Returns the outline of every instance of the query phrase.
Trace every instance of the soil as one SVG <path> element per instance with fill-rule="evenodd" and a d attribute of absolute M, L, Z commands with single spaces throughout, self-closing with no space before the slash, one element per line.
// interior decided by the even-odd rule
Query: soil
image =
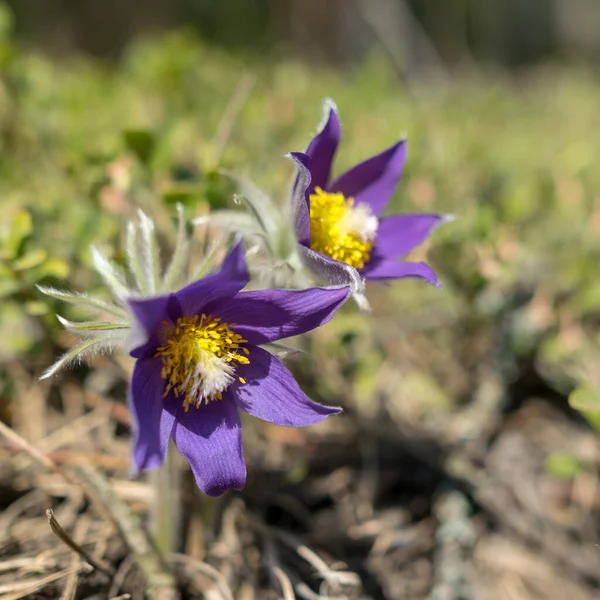
<path fill-rule="evenodd" d="M 71 599 L 130 598 L 236 600 L 266 599 L 431 600 L 587 600 L 600 597 L 600 555 L 597 524 L 600 507 L 597 436 L 565 401 L 528 375 L 525 365 L 509 384 L 486 363 L 473 374 L 475 389 L 469 401 L 445 411 L 442 419 L 410 419 L 410 412 L 396 412 L 384 392 L 367 414 L 349 403 L 343 415 L 306 429 L 284 429 L 250 419 L 244 422 L 244 441 L 249 475 L 247 489 L 214 500 L 201 496 L 182 463 L 181 516 L 176 551 L 161 559 L 147 532 L 154 499 L 151 477 L 129 477 L 130 416 L 122 399 L 126 376 L 120 364 L 101 358 L 93 371 L 80 370 L 45 385 L 21 369 L 18 395 L 0 437 L 0 596 L 5 599 Z M 560 477 L 548 470 L 549 460 L 577 466 Z M 304 375 L 309 388 L 313 383 L 309 369 Z"/>

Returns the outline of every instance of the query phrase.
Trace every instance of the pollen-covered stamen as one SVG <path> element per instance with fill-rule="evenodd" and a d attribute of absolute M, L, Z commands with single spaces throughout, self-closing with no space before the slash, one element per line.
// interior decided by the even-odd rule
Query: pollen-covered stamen
<path fill-rule="evenodd" d="M 157 349 L 155 356 L 161 358 L 163 363 L 161 374 L 166 381 L 165 398 L 172 390 L 176 397 L 183 397 L 183 406 L 187 412 L 191 404 L 199 408 L 202 403 L 222 398 L 222 394 L 236 378 L 235 371 L 237 364 L 249 364 L 248 349 L 242 346 L 247 340 L 232 331 L 229 325 L 210 315 L 203 314 L 179 318 L 174 326 L 164 323 L 161 333 L 164 342 Z M 242 377 L 237 377 L 241 383 L 246 383 Z"/>
<path fill-rule="evenodd" d="M 354 198 L 346 198 L 340 193 L 327 193 L 317 186 L 314 193 L 310 195 L 310 214 L 311 248 L 334 259 L 352 266 L 360 270 L 369 259 L 374 245 L 373 241 L 377 232 L 378 220 L 372 213 L 369 206 L 364 204 L 354 205 Z"/>

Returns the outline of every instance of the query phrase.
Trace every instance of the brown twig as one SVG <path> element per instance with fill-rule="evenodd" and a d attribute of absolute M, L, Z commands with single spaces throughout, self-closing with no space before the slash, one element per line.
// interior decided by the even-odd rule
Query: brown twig
<path fill-rule="evenodd" d="M 203 561 L 197 560 L 181 554 L 172 554 L 170 558 L 172 562 L 178 563 L 192 570 L 195 570 L 206 576 L 213 581 L 219 593 L 224 600 L 233 600 L 233 595 L 225 579 L 218 570 Z"/>
<path fill-rule="evenodd" d="M 56 450 L 62 447 L 82 439 L 86 436 L 93 430 L 104 424 L 109 418 L 108 411 L 102 406 L 89 413 L 69 422 L 37 442 L 38 450 L 48 453 Z"/>
<path fill-rule="evenodd" d="M 296 600 L 292 582 L 288 576 L 279 564 L 277 551 L 272 537 L 267 535 L 266 534 L 264 541 L 264 548 L 263 559 L 270 571 L 277 580 L 281 588 L 283 596 L 283 600 Z"/>
<path fill-rule="evenodd" d="M 63 474 L 55 463 L 45 454 L 35 446 L 27 441 L 4 423 L 0 420 L 0 434 L 12 444 L 21 450 L 24 451 L 51 471 Z"/>
<path fill-rule="evenodd" d="M 331 567 L 315 552 L 293 535 L 286 531 L 276 528 L 270 527 L 257 521 L 253 525 L 264 535 L 273 536 L 298 554 L 304 560 L 312 566 L 323 580 L 328 582 L 332 587 L 336 588 L 348 586 L 357 587 L 361 585 L 361 581 L 358 575 L 351 571 L 338 570 Z"/>
<path fill-rule="evenodd" d="M 97 570 L 112 578 L 115 574 L 114 569 L 110 566 L 95 560 L 91 555 L 76 542 L 73 539 L 61 526 L 56 519 L 52 510 L 48 509 L 46 512 L 48 522 L 54 534 L 64 543 L 74 551 L 93 567 Z"/>
<path fill-rule="evenodd" d="M 146 580 L 145 593 L 151 600 L 178 600 L 179 596 L 173 575 L 166 568 L 137 516 L 133 514 L 115 493 L 110 484 L 96 469 L 89 465 L 83 464 L 74 466 L 75 472 L 82 481 L 88 494 L 101 509 L 114 522 L 126 543 L 136 563 L 142 572 Z"/>
<path fill-rule="evenodd" d="M 33 557 L 23 557 L 6 560 L 0 563 L 0 573 L 4 573 L 11 570 L 28 569 L 38 572 L 41 570 L 49 570 L 57 568 L 58 562 L 52 558 L 42 558 L 38 556 Z"/>
<path fill-rule="evenodd" d="M 57 466 L 61 464 L 88 462 L 104 469 L 127 469 L 130 463 L 129 459 L 125 456 L 121 456 L 112 454 L 103 454 L 96 452 L 91 452 L 72 450 L 54 450 L 46 453 L 45 456 Z M 22 448 L 18 448 L 12 445 L 0 440 L 0 448 L 13 455 L 22 452 Z M 22 466 L 16 463 L 16 468 L 20 471 Z"/>
<path fill-rule="evenodd" d="M 295 596 L 292 584 L 289 578 L 285 572 L 278 566 L 273 567 L 273 572 L 277 578 L 281 586 L 284 600 L 295 600 Z"/>
<path fill-rule="evenodd" d="M 340 600 L 340 597 L 324 596 L 319 593 L 314 592 L 306 583 L 301 582 L 296 585 L 296 590 L 300 596 L 306 600 Z"/>
<path fill-rule="evenodd" d="M 47 496 L 42 490 L 34 489 L 12 503 L 5 509 L 0 517 L 0 542 L 4 542 L 8 538 L 11 527 L 13 523 L 19 516 L 22 513 L 34 506 L 43 503 Z"/>
<path fill-rule="evenodd" d="M 94 465 L 100 468 L 113 470 L 120 469 L 126 469 L 130 466 L 130 461 L 128 457 L 108 454 L 103 454 L 96 452 L 73 451 L 63 450 L 50 451 L 48 455 L 55 463 L 64 464 L 72 464 L 86 462 Z"/>
<path fill-rule="evenodd" d="M 134 566 L 135 562 L 131 556 L 127 556 L 122 562 L 117 571 L 110 586 L 108 594 L 108 598 L 118 597 L 119 591 L 131 569 Z"/>
<path fill-rule="evenodd" d="M 330 568 L 321 557 L 294 536 L 281 530 L 274 530 L 276 536 L 284 543 L 297 552 L 297 554 L 312 566 L 322 578 L 332 584 L 344 586 L 355 586 L 360 585 L 360 579 L 356 573 L 349 571 L 340 571 Z"/>
<path fill-rule="evenodd" d="M 74 600 L 76 595 L 79 578 L 79 570 L 81 557 L 78 553 L 73 555 L 71 565 L 74 570 L 67 578 L 60 600 Z M 89 527 L 89 519 L 83 517 L 77 521 L 73 536 L 74 540 L 84 540 Z"/>
<path fill-rule="evenodd" d="M 3 600 L 16 600 L 27 596 L 52 583 L 70 575 L 74 570 L 70 568 L 47 576 L 36 580 L 17 582 L 1 586 L 0 587 L 0 595 Z"/>
<path fill-rule="evenodd" d="M 101 408 L 108 410 L 110 417 L 114 419 L 121 424 L 128 427 L 131 427 L 131 416 L 127 406 L 117 401 L 107 397 L 104 397 L 90 389 L 86 388 L 83 392 L 83 397 L 85 405 L 90 408 Z"/>

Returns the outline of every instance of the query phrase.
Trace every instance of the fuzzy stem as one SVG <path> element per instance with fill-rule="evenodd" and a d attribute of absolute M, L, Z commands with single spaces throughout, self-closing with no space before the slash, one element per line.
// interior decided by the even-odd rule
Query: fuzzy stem
<path fill-rule="evenodd" d="M 170 442 L 164 464 L 151 473 L 151 479 L 154 490 L 154 500 L 151 517 L 152 517 L 151 526 L 157 549 L 163 557 L 178 551 L 180 533 L 179 529 L 180 521 L 180 501 L 181 467 L 178 453 Z"/>

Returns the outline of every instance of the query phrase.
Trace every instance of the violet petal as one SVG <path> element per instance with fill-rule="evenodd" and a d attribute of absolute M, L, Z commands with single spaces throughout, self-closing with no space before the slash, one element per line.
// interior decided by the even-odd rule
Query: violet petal
<path fill-rule="evenodd" d="M 189 316 L 201 313 L 204 306 L 217 299 L 233 296 L 243 288 L 249 281 L 249 275 L 246 264 L 243 244 L 240 242 L 233 247 L 225 258 L 220 268 L 217 272 L 192 283 L 174 294 L 181 307 L 181 316 L 185 315 Z"/>
<path fill-rule="evenodd" d="M 258 345 L 301 334 L 311 330 L 329 321 L 338 309 L 349 297 L 350 287 L 338 287 L 336 288 L 311 288 L 303 290 L 288 290 L 276 289 L 241 292 L 231 299 L 215 305 L 210 313 L 221 318 L 224 323 L 235 324 L 232 329 L 247 339 L 250 345 Z"/>
<path fill-rule="evenodd" d="M 424 279 L 436 287 L 441 287 L 436 275 L 430 267 L 425 262 L 403 262 L 392 260 L 373 259 L 370 263 L 367 264 L 361 272 L 368 280 L 373 280 L 377 279 L 382 280 L 391 279 L 414 278 L 419 278 Z"/>
<path fill-rule="evenodd" d="M 245 249 L 242 241 L 238 241 L 230 250 L 223 260 L 219 269 L 216 274 L 238 281 L 243 281 L 247 283 L 250 279 L 250 275 L 247 266 L 245 258 Z"/>
<path fill-rule="evenodd" d="M 383 258 L 398 258 L 406 255 L 426 240 L 436 226 L 444 221 L 444 216 L 436 214 L 400 214 L 384 218 L 380 220 L 375 244 L 377 255 Z"/>
<path fill-rule="evenodd" d="M 330 102 L 325 103 L 325 116 L 324 121 L 320 129 L 308 146 L 306 153 L 311 158 L 311 192 L 316 187 L 326 188 L 331 172 L 331 168 L 334 156 L 341 137 L 341 127 L 335 106 Z"/>
<path fill-rule="evenodd" d="M 255 347 L 250 350 L 250 364 L 237 369 L 237 373 L 245 378 L 246 384 L 237 384 L 232 394 L 236 399 L 239 408 L 260 419 L 279 425 L 297 427 L 311 425 L 322 421 L 329 415 L 339 413 L 341 408 L 323 406 L 312 401 L 305 395 L 288 369 L 275 357 L 265 350 Z"/>
<path fill-rule="evenodd" d="M 193 406 L 186 412 L 182 406 L 178 406 L 177 419 L 172 435 L 175 445 L 191 466 L 197 484 L 201 491 L 210 496 L 219 496 L 229 489 L 241 489 L 245 486 L 246 472 L 242 446 L 242 429 L 236 404 L 231 396 L 225 392 L 222 399 L 203 404 L 198 408 Z"/>
<path fill-rule="evenodd" d="M 199 313 L 205 304 L 223 296 L 233 296 L 249 282 L 249 275 L 246 264 L 243 246 L 241 242 L 233 247 L 223 261 L 219 270 L 215 273 L 190 284 L 174 294 L 142 299 L 130 298 L 128 302 L 134 316 L 134 320 L 129 345 L 131 355 L 137 358 L 141 357 L 149 348 L 159 345 L 158 332 L 163 321 L 174 322 L 183 315 L 193 315 Z"/>
<path fill-rule="evenodd" d="M 128 303 L 134 317 L 128 343 L 131 356 L 139 358 L 146 353 L 149 347 L 156 347 L 158 344 L 158 332 L 161 326 L 161 322 L 168 319 L 167 307 L 170 301 L 171 295 L 142 299 L 129 299 Z"/>
<path fill-rule="evenodd" d="M 155 468 L 162 464 L 165 458 L 169 440 L 175 419 L 173 407 L 168 412 L 163 395 L 165 383 L 161 376 L 162 361 L 156 358 L 142 358 L 135 363 L 128 398 L 133 421 L 133 455 L 134 463 L 138 470 Z"/>
<path fill-rule="evenodd" d="M 310 163 L 310 159 L 307 155 L 297 152 L 293 152 L 288 155 L 295 163 L 297 170 L 297 175 L 292 193 L 292 212 L 294 223 L 294 227 L 297 239 L 301 244 L 310 245 L 310 220 L 308 192 L 311 180 L 311 176 L 309 168 Z"/>
<path fill-rule="evenodd" d="M 407 154 L 405 140 L 401 141 L 383 152 L 357 165 L 342 175 L 332 184 L 328 187 L 328 191 L 342 193 L 347 197 L 354 197 L 356 204 L 369 204 L 375 216 L 379 216 L 389 201 L 402 173 Z"/>

